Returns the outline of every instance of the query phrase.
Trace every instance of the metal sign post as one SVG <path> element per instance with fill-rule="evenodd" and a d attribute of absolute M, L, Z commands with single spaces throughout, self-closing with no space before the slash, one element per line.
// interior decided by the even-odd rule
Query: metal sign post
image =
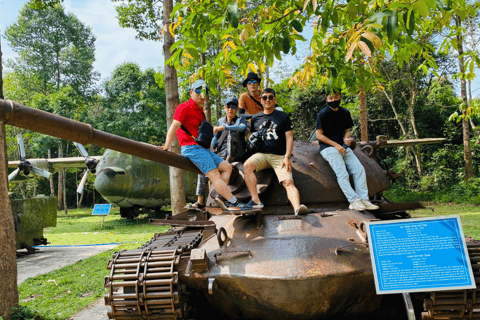
<path fill-rule="evenodd" d="M 101 216 L 102 216 L 102 219 L 101 228 L 103 228 L 103 225 L 105 216 L 109 215 L 110 210 L 111 208 L 111 204 L 96 204 L 92 213 L 92 215 Z"/>

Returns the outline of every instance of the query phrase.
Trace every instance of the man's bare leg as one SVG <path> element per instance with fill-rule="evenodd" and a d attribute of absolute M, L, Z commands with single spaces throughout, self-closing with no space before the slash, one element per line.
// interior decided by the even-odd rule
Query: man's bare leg
<path fill-rule="evenodd" d="M 300 205 L 300 198 L 298 190 L 291 179 L 287 179 L 287 180 L 282 181 L 282 185 L 286 188 L 287 196 L 293 207 L 295 212 L 299 207 Z"/>
<path fill-rule="evenodd" d="M 231 164 L 227 161 L 222 161 L 219 166 L 218 169 L 221 175 L 221 179 L 228 185 L 232 171 L 233 169 Z"/>
<path fill-rule="evenodd" d="M 232 199 L 233 195 L 225 182 L 222 178 L 220 173 L 218 169 L 214 169 L 210 171 L 206 174 L 206 175 L 219 195 L 223 197 L 228 200 Z"/>
<path fill-rule="evenodd" d="M 257 180 L 255 175 L 255 171 L 256 167 L 254 162 L 252 161 L 247 160 L 244 164 L 244 176 L 245 182 L 250 193 L 253 201 L 258 204 L 262 203 L 261 202 L 258 195 L 257 188 Z"/>

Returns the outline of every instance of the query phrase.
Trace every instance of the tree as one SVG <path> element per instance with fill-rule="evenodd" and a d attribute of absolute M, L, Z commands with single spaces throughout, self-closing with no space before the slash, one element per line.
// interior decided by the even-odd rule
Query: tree
<path fill-rule="evenodd" d="M 0 317 L 7 319 L 11 319 L 10 314 L 13 308 L 18 307 L 17 269 L 16 258 L 15 231 L 13 217 L 11 210 L 8 193 L 8 178 L 7 169 L 8 163 L 6 143 L 6 136 L 5 125 L 0 122 L 0 283 L 2 283 L 2 287 L 0 291 Z M 0 99 L 4 100 L 3 91 L 2 57 L 1 42 L 0 38 Z"/>
<path fill-rule="evenodd" d="M 115 2 L 122 2 L 117 8 L 118 18 L 121 26 L 136 29 L 138 38 L 161 41 L 163 36 L 163 50 L 165 61 L 171 57 L 171 48 L 175 41 L 173 33 L 169 31 L 171 28 L 170 17 L 173 7 L 173 0 L 164 0 L 162 7 L 158 1 L 122 0 L 111 0 Z M 177 72 L 174 66 L 165 63 L 165 76 L 164 81 L 166 93 L 166 115 L 167 125 L 169 128 L 173 120 L 173 115 L 176 107 L 179 103 L 178 84 Z M 185 205 L 185 196 L 182 170 L 174 167 L 170 167 L 170 189 L 172 209 L 173 214 L 181 213 Z M 180 147 L 176 138 L 170 147 L 173 152 L 180 153 Z"/>
<path fill-rule="evenodd" d="M 93 79 L 98 75 L 93 71 L 93 63 L 95 59 L 95 39 L 90 28 L 86 26 L 72 14 L 66 14 L 63 7 L 59 4 L 53 5 L 44 9 L 38 9 L 32 8 L 33 0 L 21 9 L 17 22 L 7 28 L 5 34 L 13 50 L 18 53 L 19 57 L 8 62 L 9 66 L 16 70 L 35 76 L 43 81 L 43 94 L 49 93 L 49 84 L 54 85 L 54 90 L 58 90 L 63 85 L 71 85 L 77 92 L 86 93 L 91 87 Z"/>
<path fill-rule="evenodd" d="M 126 62 L 116 67 L 110 79 L 105 82 L 105 97 L 102 102 L 102 112 L 93 120 L 97 123 L 97 127 L 101 130 L 139 141 L 154 144 L 160 144 L 164 141 L 166 132 L 166 103 L 165 88 L 158 85 L 155 78 L 162 78 L 164 73 L 160 72 L 157 74 L 151 69 L 142 72 L 136 63 Z"/>

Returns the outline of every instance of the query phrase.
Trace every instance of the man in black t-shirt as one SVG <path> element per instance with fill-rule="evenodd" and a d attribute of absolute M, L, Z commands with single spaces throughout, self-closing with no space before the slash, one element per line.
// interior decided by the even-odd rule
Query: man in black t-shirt
<path fill-rule="evenodd" d="M 321 155 L 329 163 L 336 175 L 339 185 L 350 204 L 349 209 L 357 210 L 361 211 L 366 210 L 375 210 L 380 208 L 369 201 L 365 170 L 360 162 L 353 152 L 349 147 L 351 143 L 350 132 L 353 122 L 350 113 L 346 108 L 340 107 L 341 95 L 340 91 L 335 91 L 335 94 L 327 96 L 327 106 L 320 111 L 317 118 L 316 129 L 316 136 L 319 141 Z M 355 190 L 351 187 L 349 179 L 349 172 L 353 176 Z"/>
<path fill-rule="evenodd" d="M 264 207 L 258 196 L 257 187 L 257 180 L 255 175 L 255 171 L 259 171 L 270 167 L 274 169 L 280 183 L 286 188 L 287 196 L 293 207 L 296 215 L 308 213 L 308 208 L 304 205 L 300 203 L 300 198 L 299 193 L 293 182 L 291 158 L 293 147 L 293 126 L 288 115 L 284 112 L 275 109 L 276 103 L 275 91 L 270 88 L 265 88 L 261 94 L 261 101 L 264 111 L 256 114 L 252 117 L 251 124 L 251 132 L 253 133 L 262 129 L 263 135 L 263 142 L 258 151 L 247 160 L 244 164 L 245 181 L 253 199 L 246 206 L 250 206 L 255 209 Z"/>

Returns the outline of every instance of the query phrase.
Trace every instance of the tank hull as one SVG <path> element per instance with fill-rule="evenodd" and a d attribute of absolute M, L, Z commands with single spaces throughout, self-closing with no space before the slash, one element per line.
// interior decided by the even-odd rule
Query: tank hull
<path fill-rule="evenodd" d="M 258 230 L 256 220 L 246 217 L 227 215 L 213 216 L 210 220 L 215 222 L 217 228 L 224 227 L 230 239 L 223 248 L 219 247 L 218 240 L 214 237 L 202 243 L 198 248 L 205 249 L 210 262 L 209 271 L 202 273 L 188 272 L 180 280 L 191 287 L 202 287 L 211 279 L 215 279 L 213 294 L 203 288 L 209 301 L 231 318 L 252 319 L 318 319 L 368 313 L 378 309 L 381 303 L 381 296 L 376 295 L 369 253 L 363 241 L 363 234 L 349 224 L 349 220 L 353 219 L 359 223 L 374 218 L 370 213 L 347 210 L 310 214 L 295 220 L 292 216 L 272 215 L 264 216 L 264 226 Z"/>

